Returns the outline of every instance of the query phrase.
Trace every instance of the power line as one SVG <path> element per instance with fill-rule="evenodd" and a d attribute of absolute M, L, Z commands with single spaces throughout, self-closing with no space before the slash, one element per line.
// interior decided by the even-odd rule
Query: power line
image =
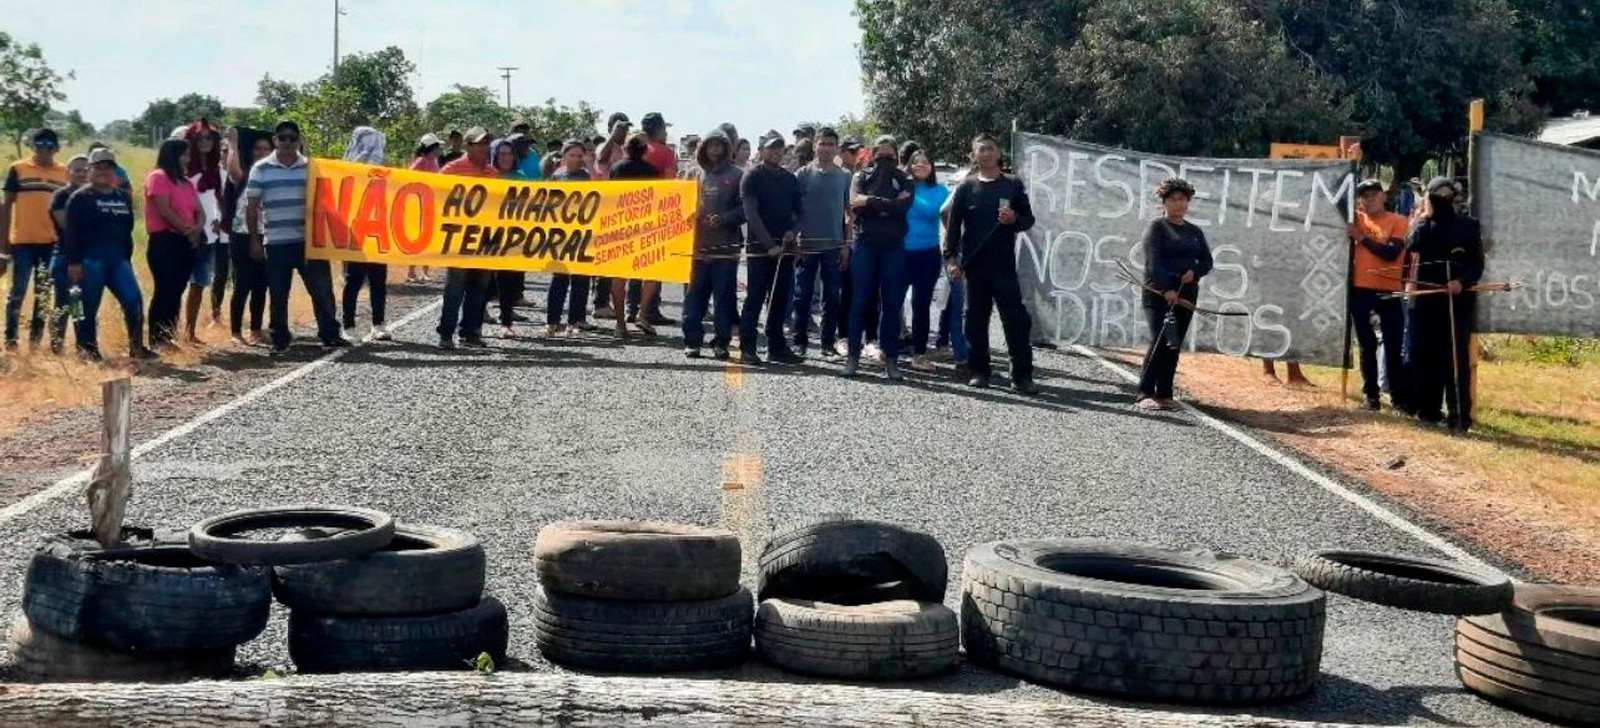
<path fill-rule="evenodd" d="M 506 84 L 506 106 L 508 110 L 512 109 L 511 90 L 511 80 L 512 72 L 519 70 L 519 67 L 498 67 Z"/>

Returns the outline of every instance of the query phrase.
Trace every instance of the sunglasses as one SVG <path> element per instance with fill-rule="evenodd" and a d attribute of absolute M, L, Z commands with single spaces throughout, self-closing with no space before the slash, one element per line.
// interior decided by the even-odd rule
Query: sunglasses
<path fill-rule="evenodd" d="M 297 135 L 287 134 L 280 134 L 276 136 L 277 141 L 285 143 L 297 143 L 301 138 Z"/>
<path fill-rule="evenodd" d="M 32 142 L 32 146 L 37 149 L 44 149 L 51 150 L 58 149 L 59 145 L 57 142 L 45 140 Z"/>

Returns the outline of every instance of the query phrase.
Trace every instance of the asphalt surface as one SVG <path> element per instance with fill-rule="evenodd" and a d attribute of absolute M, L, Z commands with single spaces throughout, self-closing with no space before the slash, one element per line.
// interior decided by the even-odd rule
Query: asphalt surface
<path fill-rule="evenodd" d="M 551 521 L 579 518 L 655 519 L 726 525 L 742 535 L 748 567 L 772 527 L 809 514 L 846 512 L 914 526 L 935 535 L 948 550 L 952 576 L 947 604 L 958 605 L 962 554 L 974 544 L 997 539 L 1099 536 L 1180 547 L 1221 549 L 1281 564 L 1314 547 L 1352 547 L 1428 554 L 1421 543 L 1182 413 L 1137 413 L 1124 383 L 1091 358 L 1040 351 L 1042 398 L 1024 400 L 1002 389 L 972 392 L 948 374 L 893 386 L 873 377 L 845 381 L 832 363 L 732 372 L 716 361 L 684 359 L 676 336 L 618 347 L 607 334 L 574 339 L 493 339 L 491 350 L 443 352 L 433 349 L 435 314 L 396 331 L 397 342 L 366 347 L 137 460 L 129 523 L 177 527 L 231 509 L 302 501 L 384 508 L 401 519 L 471 530 L 489 549 L 490 587 L 512 612 L 512 669 L 555 670 L 535 650 L 530 627 L 534 585 L 530 554 L 538 528 Z M 1314 697 L 1289 704 L 1246 708 L 1251 714 L 1376 724 L 1542 725 L 1464 692 L 1451 671 L 1451 618 L 1403 612 L 1330 596 L 1323 678 Z M 0 611 L 16 613 L 26 558 L 42 536 L 86 523 L 82 501 L 73 495 L 0 525 Z M 1068 693 L 966 664 L 954 675 L 899 687 L 1055 701 L 1120 701 Z M 289 665 L 281 608 L 265 634 L 240 650 L 247 669 Z M 761 681 L 807 681 L 754 662 L 714 675 Z"/>

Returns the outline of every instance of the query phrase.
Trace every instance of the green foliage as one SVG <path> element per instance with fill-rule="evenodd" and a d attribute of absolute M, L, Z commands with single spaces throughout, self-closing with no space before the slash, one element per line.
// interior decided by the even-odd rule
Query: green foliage
<path fill-rule="evenodd" d="M 599 133 L 598 125 L 603 111 L 581 100 L 576 107 L 557 104 L 554 98 L 549 98 L 542 105 L 518 108 L 518 112 L 530 126 L 532 136 L 541 142 L 557 139 L 588 138 Z M 505 134 L 509 126 L 492 129 L 496 134 Z"/>
<path fill-rule="evenodd" d="M 495 93 L 490 88 L 457 84 L 427 104 L 423 119 L 428 128 L 441 135 L 452 128 L 463 131 L 472 126 L 479 125 L 492 129 L 509 129 L 512 112 L 497 100 Z"/>
<path fill-rule="evenodd" d="M 129 120 L 120 119 L 108 123 L 104 128 L 100 130 L 100 138 L 107 141 L 128 141 L 132 139 L 133 122 Z"/>
<path fill-rule="evenodd" d="M 1600 357 L 1600 340 L 1558 336 L 1552 337 L 1527 337 L 1528 358 L 1539 363 L 1574 367 Z"/>
<path fill-rule="evenodd" d="M 353 102 L 345 110 L 344 120 L 348 129 L 358 125 L 383 126 L 418 110 L 409 81 L 416 69 L 399 48 L 391 46 L 375 52 L 351 54 L 340 59 L 337 71 L 324 77 L 317 82 L 318 87 L 329 87 L 351 92 L 351 96 L 340 96 Z M 308 88 L 301 91 L 307 94 L 316 92 Z"/>
<path fill-rule="evenodd" d="M 37 44 L 24 45 L 14 40 L 11 35 L 0 29 L 0 133 L 12 142 L 20 158 L 22 152 L 21 137 L 29 129 L 41 126 L 51 105 L 66 98 L 60 87 L 63 82 L 74 77 L 70 72 L 64 76 L 50 67 Z"/>
<path fill-rule="evenodd" d="M 1600 108 L 1600 8 L 1591 0 L 1511 0 L 1511 5 L 1516 12 L 1521 56 L 1533 78 L 1534 87 L 1533 100 L 1555 114 L 1565 116 L 1576 110 Z"/>
<path fill-rule="evenodd" d="M 351 123 L 351 110 L 359 101 L 359 90 L 328 83 L 324 80 L 307 85 L 295 103 L 282 116 L 299 124 L 308 151 L 312 157 L 341 158 L 355 123 Z"/>
<path fill-rule="evenodd" d="M 481 652 L 475 659 L 466 661 L 469 666 L 477 673 L 485 675 L 491 675 L 495 672 L 496 668 L 495 662 L 490 654 L 486 652 Z"/>
<path fill-rule="evenodd" d="M 203 118 L 218 124 L 224 119 L 225 112 L 222 102 L 214 96 L 189 93 L 175 100 L 163 98 L 149 103 L 145 111 L 133 121 L 131 129 L 132 141 L 151 146 L 166 138 L 177 127 Z"/>
<path fill-rule="evenodd" d="M 865 118 L 858 117 L 852 114 L 844 114 L 833 126 L 842 138 L 853 136 L 857 137 L 865 143 L 870 143 L 876 137 L 883 133 L 877 121 L 869 115 Z"/>
<path fill-rule="evenodd" d="M 258 83 L 256 102 L 258 106 L 263 112 L 273 114 L 283 114 L 299 100 L 301 89 L 288 81 L 274 79 L 267 73 Z"/>

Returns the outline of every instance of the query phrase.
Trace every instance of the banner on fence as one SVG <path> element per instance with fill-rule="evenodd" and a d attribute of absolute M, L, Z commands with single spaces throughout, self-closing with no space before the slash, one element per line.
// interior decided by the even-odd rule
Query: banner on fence
<path fill-rule="evenodd" d="M 403 265 L 550 272 L 671 282 L 688 282 L 698 200 L 694 181 L 666 180 L 567 182 L 511 180 L 451 176 L 318 158 L 311 163 L 307 193 L 307 256 L 314 259 Z"/>
<path fill-rule="evenodd" d="M 1165 178 L 1181 175 L 1198 189 L 1188 218 L 1205 231 L 1215 260 L 1214 271 L 1202 282 L 1200 306 L 1248 315 L 1221 317 L 1197 316 L 1188 341 L 1189 348 L 1222 353 L 1335 364 L 1342 361 L 1349 245 L 1344 231 L 1356 180 L 1346 161 L 1232 160 L 1170 157 L 1104 147 L 1023 132 L 1015 136 L 1016 169 L 1027 185 L 1037 221 L 1033 229 L 1019 238 L 1017 255 L 1024 296 L 1035 319 L 1034 340 L 1109 348 L 1140 348 L 1150 339 L 1137 290 L 1116 278 L 1118 259 L 1143 271 L 1142 239 L 1149 222 L 1163 213 L 1153 189 Z"/>
<path fill-rule="evenodd" d="M 1522 282 L 1522 289 L 1480 297 L 1479 331 L 1535 335 L 1600 336 L 1600 208 L 1600 152 L 1493 134 L 1478 135 L 1474 150 L 1474 204 L 1481 221 L 1488 251 L 1486 279 Z"/>

